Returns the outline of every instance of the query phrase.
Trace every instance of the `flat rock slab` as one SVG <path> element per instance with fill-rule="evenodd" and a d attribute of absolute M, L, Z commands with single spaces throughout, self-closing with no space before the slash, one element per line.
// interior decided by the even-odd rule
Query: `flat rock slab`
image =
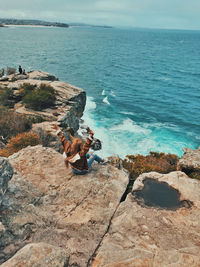
<path fill-rule="evenodd" d="M 79 176 L 75 175 L 64 166 L 63 156 L 50 148 L 45 148 L 41 146 L 28 147 L 9 157 L 9 161 L 15 170 L 15 174 L 10 184 L 10 189 L 7 198 L 12 200 L 9 207 L 11 212 L 5 215 L 6 217 L 3 222 L 3 226 L 7 232 L 10 230 L 18 237 L 22 236 L 22 242 L 43 242 L 64 248 L 70 256 L 70 266 L 81 266 L 85 267 L 107 231 L 112 217 L 118 206 L 128 183 L 128 175 L 122 171 L 109 164 L 107 165 L 94 164 L 91 170 L 87 175 Z M 11 255 L 14 250 L 9 244 L 9 240 L 6 239 L 8 244 L 4 249 L 5 254 L 8 250 Z M 12 211 L 12 204 L 17 202 L 18 206 Z"/>
<path fill-rule="evenodd" d="M 1 267 L 57 267 L 67 267 L 68 265 L 69 257 L 64 249 L 57 247 L 44 243 L 32 243 L 25 246 L 20 250 L 9 260 L 1 265 Z"/>
<path fill-rule="evenodd" d="M 188 178 L 183 172 L 173 172 L 169 174 L 160 174 L 154 172 L 146 174 L 143 174 L 136 179 L 132 192 L 143 189 L 145 179 L 154 179 L 160 182 L 165 182 L 180 192 L 180 200 L 188 200 L 193 203 L 190 208 L 182 207 L 175 210 L 171 210 L 145 206 L 138 203 L 131 192 L 125 201 L 121 203 L 112 221 L 109 231 L 104 238 L 102 243 L 97 252 L 92 265 L 94 267 L 100 266 L 109 267 L 148 267 L 152 266 L 159 267 L 196 267 L 200 266 L 200 181 Z"/>

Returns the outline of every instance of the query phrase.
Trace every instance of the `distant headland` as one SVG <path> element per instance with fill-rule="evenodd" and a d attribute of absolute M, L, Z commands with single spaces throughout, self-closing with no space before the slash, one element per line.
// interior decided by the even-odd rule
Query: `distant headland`
<path fill-rule="evenodd" d="M 1 19 L 0 17 L 0 27 L 4 27 L 6 25 L 16 25 L 21 26 L 25 25 L 32 26 L 40 26 L 55 27 L 59 27 L 68 28 L 69 26 L 68 24 L 64 23 L 54 22 L 50 22 L 39 20 L 17 19 Z"/>
<path fill-rule="evenodd" d="M 71 26 L 74 27 L 86 27 L 109 28 L 113 28 L 112 26 L 102 25 L 95 25 L 80 23 L 67 23 L 54 22 L 50 22 L 39 20 L 22 19 L 18 19 L 0 18 L 0 27 L 12 26 L 37 26 L 54 27 L 58 27 L 67 28 Z"/>

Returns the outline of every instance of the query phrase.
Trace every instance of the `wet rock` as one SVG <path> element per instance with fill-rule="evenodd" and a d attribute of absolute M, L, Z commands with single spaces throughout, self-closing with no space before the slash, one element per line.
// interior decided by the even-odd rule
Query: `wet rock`
<path fill-rule="evenodd" d="M 121 203 L 115 214 L 108 232 L 101 244 L 92 263 L 93 267 L 105 266 L 109 267 L 136 266 L 140 267 L 160 266 L 164 267 L 169 266 L 188 266 L 195 267 L 200 266 L 199 234 L 200 230 L 200 181 L 191 179 L 182 172 L 173 172 L 169 174 L 160 174 L 153 172 L 140 175 L 136 180 L 133 189 L 133 193 L 143 189 L 144 185 L 143 181 L 147 179 L 153 179 L 158 182 L 162 183 L 166 183 L 180 193 L 180 201 L 190 201 L 192 205 L 182 207 L 172 210 L 166 208 L 152 207 L 147 206 L 138 202 L 133 194 L 129 193 L 125 201 Z"/>
<path fill-rule="evenodd" d="M 57 247 L 44 243 L 32 243 L 25 246 L 20 250 L 10 259 L 1 265 L 1 267 L 45 267 L 56 267 L 54 266 L 61 267 L 68 267 L 69 257 L 64 249 Z"/>

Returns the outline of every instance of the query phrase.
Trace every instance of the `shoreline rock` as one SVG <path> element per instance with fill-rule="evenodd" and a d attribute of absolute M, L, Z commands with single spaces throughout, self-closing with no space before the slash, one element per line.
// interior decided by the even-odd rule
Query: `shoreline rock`
<path fill-rule="evenodd" d="M 88 174 L 81 176 L 75 175 L 65 167 L 62 155 L 52 149 L 40 145 L 33 147 L 27 147 L 14 154 L 7 159 L 0 157 L 0 263 L 2 267 L 22 265 L 29 266 L 39 265 L 50 267 L 58 266 L 63 267 L 83 267 L 87 266 L 98 267 L 130 267 L 171 266 L 196 267 L 200 265 L 199 237 L 200 227 L 200 181 L 191 179 L 181 171 L 172 172 L 168 174 L 160 174 L 155 172 L 144 173 L 138 177 L 134 183 L 132 192 L 127 195 L 128 175 L 122 168 L 121 160 L 117 157 L 110 157 L 110 163 L 106 165 L 94 164 Z M 10 75 L 6 81 L 1 80 L 1 86 L 7 86 L 17 92 L 24 82 L 39 85 L 43 83 L 53 85 L 57 95 L 55 108 L 37 112 L 26 108 L 20 103 L 15 104 L 15 112 L 36 116 L 42 116 L 44 121 L 33 124 L 32 130 L 42 129 L 53 135 L 51 124 L 57 121 L 64 127 L 70 126 L 78 130 L 79 122 L 84 110 L 86 99 L 86 95 L 83 90 L 67 83 L 58 81 L 57 77 L 44 72 L 34 71 L 24 75 Z M 136 199 L 135 193 L 144 189 L 144 182 L 147 178 L 162 183 L 166 183 L 180 194 L 180 201 L 184 204 L 173 210 L 156 207 L 149 207 L 145 203 Z M 200 161 L 199 149 L 194 151 L 187 149 L 179 162 L 179 170 L 192 170 L 199 171 Z M 123 195 L 125 200 L 121 200 Z"/>
<path fill-rule="evenodd" d="M 39 86 L 42 84 L 51 85 L 54 89 L 56 93 L 56 97 L 55 106 L 39 111 L 32 110 L 27 108 L 20 102 L 16 99 L 15 101 L 14 110 L 18 113 L 34 117 L 40 117 L 42 121 L 48 121 L 52 123 L 58 122 L 61 126 L 66 127 L 70 127 L 74 128 L 75 132 L 79 129 L 79 119 L 82 117 L 86 102 L 86 94 L 84 90 L 68 83 L 59 81 L 58 78 L 53 75 L 46 72 L 40 71 L 32 71 L 25 75 L 14 74 L 0 78 L 2 88 L 10 88 L 16 96 L 19 91 L 21 86 L 26 83 L 35 86 Z M 43 128 L 43 123 L 39 124 L 37 122 L 37 128 Z"/>

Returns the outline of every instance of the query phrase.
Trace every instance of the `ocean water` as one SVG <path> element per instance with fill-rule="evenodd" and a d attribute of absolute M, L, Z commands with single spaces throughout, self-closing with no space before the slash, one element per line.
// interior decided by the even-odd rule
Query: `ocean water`
<path fill-rule="evenodd" d="M 200 144 L 200 31 L 159 30 L 137 29 L 130 29 L 79 27 L 64 28 L 9 27 L 0 29 L 0 68 L 8 66 L 17 68 L 19 64 L 28 71 L 35 69 L 43 70 L 51 73 L 61 79 L 84 89 L 87 94 L 87 105 L 82 119 L 95 131 L 95 136 L 103 141 L 103 147 L 99 154 L 105 156 L 117 154 L 124 158 L 127 154 L 147 154 L 151 151 L 174 153 L 181 156 L 183 147 L 196 149 Z"/>

